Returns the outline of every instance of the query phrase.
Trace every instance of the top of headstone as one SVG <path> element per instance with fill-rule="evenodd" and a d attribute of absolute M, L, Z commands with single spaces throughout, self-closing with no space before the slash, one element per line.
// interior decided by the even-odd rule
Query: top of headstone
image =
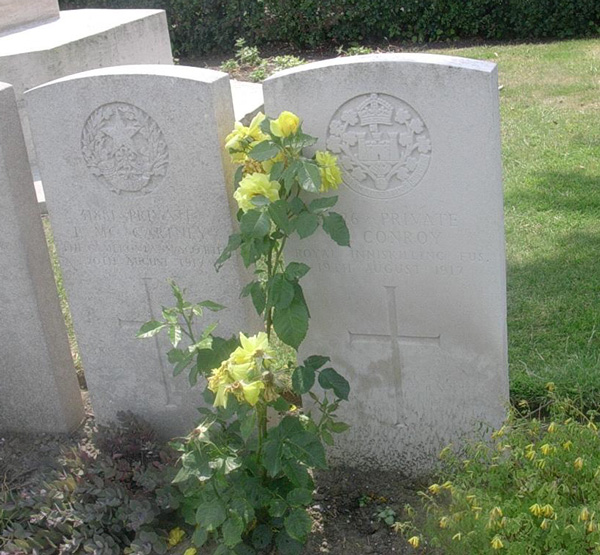
<path fill-rule="evenodd" d="M 171 77 L 181 79 L 187 79 L 195 81 L 201 81 L 205 83 L 213 83 L 225 77 L 229 77 L 227 73 L 198 67 L 162 64 L 139 64 L 135 65 L 125 65 L 101 68 L 86 71 L 60 78 L 50 82 L 41 85 L 30 90 L 41 89 L 58 83 L 94 77 L 123 75 L 128 76 L 134 75 L 155 77 L 156 76 Z"/>
<path fill-rule="evenodd" d="M 390 63 L 404 62 L 411 64 L 418 64 L 437 65 L 447 67 L 492 73 L 496 67 L 495 63 L 459 57 L 433 54 L 421 54 L 389 53 L 387 54 L 373 54 L 335 58 L 307 64 L 295 67 L 278 72 L 266 80 L 266 82 L 274 80 L 280 77 L 303 72 L 340 66 L 359 64 Z"/>
<path fill-rule="evenodd" d="M 43 24 L 52 20 L 59 18 L 59 7 L 58 0 L 0 0 L 0 34 L 4 34 L 23 27 Z"/>

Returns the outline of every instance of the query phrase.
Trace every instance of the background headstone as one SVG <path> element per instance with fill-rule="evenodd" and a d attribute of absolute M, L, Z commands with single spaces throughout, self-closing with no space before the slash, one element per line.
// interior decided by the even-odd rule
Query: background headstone
<path fill-rule="evenodd" d="M 58 0 L 0 0 L 0 34 L 21 26 L 40 24 L 59 17 L 59 9 Z"/>
<path fill-rule="evenodd" d="M 67 433 L 73 431 L 83 419 L 83 405 L 76 375 L 69 349 L 64 321 L 60 310 L 55 282 L 52 272 L 41 221 L 35 198 L 31 173 L 19 120 L 13 89 L 8 84 L 0 83 L 0 259 L 2 270 L 2 279 L 0 285 L 0 303 L 2 310 L 0 321 L 1 352 L 0 371 L 0 431 Z"/>
<path fill-rule="evenodd" d="M 30 159 L 36 173 L 36 157 L 31 143 L 30 132 L 23 95 L 26 90 L 50 81 L 69 75 L 102 67 L 130 64 L 172 64 L 172 54 L 165 12 L 161 10 L 119 10 L 88 9 L 62 11 L 59 18 L 36 26 L 12 28 L 0 35 L 0 81 L 10 83 L 14 88 Z M 21 0 L 8 3 L 15 9 L 24 9 L 30 0 L 23 4 Z M 0 29 L 5 21 L 5 13 L 0 8 Z M 49 0 L 36 1 L 34 6 L 50 4 Z"/>
<path fill-rule="evenodd" d="M 497 73 L 493 63 L 441 56 L 392 54 L 372 55 L 321 62 L 281 72 L 264 82 L 265 109 L 273 118 L 283 109 L 300 114 L 305 132 L 320 138 L 316 148 L 327 148 L 338 155 L 344 178 L 338 208 L 350 227 L 351 248 L 339 248 L 322 233 L 310 240 L 289 244 L 289 259 L 305 261 L 312 269 L 302 281 L 312 317 L 303 352 L 330 355 L 334 365 L 347 374 L 352 385 L 351 401 L 343 406 L 342 418 L 352 426 L 332 451 L 333 460 L 356 466 L 395 467 L 416 474 L 431 468 L 440 449 L 477 429 L 482 424 L 498 425 L 503 420 L 508 399 L 505 267 Z"/>
<path fill-rule="evenodd" d="M 167 339 L 135 339 L 135 334 L 143 322 L 160 317 L 161 307 L 176 304 L 166 279 L 172 278 L 187 291 L 187 298 L 194 301 L 209 299 L 230 307 L 207 320 L 220 320 L 216 334 L 228 337 L 246 327 L 246 313 L 239 300 L 240 278 L 235 260 L 216 273 L 213 264 L 233 230 L 227 185 L 231 180 L 230 167 L 223 150 L 224 139 L 234 125 L 229 77 L 222 72 L 178 66 L 127 66 L 81 73 L 34 89 L 26 95 L 48 206 L 94 412 L 100 422 L 115 420 L 118 411 L 130 410 L 146 419 L 167 437 L 184 432 L 195 422 L 202 389 L 189 387 L 186 373 L 174 378 L 165 353 L 170 349 Z"/>

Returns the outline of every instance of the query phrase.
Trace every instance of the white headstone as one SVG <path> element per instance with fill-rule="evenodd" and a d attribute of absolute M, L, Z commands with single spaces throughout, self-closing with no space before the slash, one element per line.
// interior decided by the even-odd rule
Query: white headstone
<path fill-rule="evenodd" d="M 221 146 L 234 121 L 229 78 L 225 73 L 180 66 L 126 66 L 82 73 L 34 89 L 25 94 L 48 205 L 94 412 L 101 422 L 114 420 L 118 411 L 130 410 L 147 419 L 166 436 L 184 433 L 195 421 L 201 400 L 199 388 L 191 389 L 185 374 L 174 378 L 165 353 L 170 349 L 167 338 L 139 340 L 134 337 L 143 322 L 160 317 L 161 306 L 175 305 L 167 280 L 171 278 L 188 291 L 187 298 L 194 301 L 209 299 L 230 307 L 216 316 L 221 323 L 215 334 L 229 337 L 246 326 L 246 314 L 239 302 L 240 280 L 235 261 L 228 263 L 217 275 L 213 265 L 233 229 L 226 184 L 231 174 Z"/>
<path fill-rule="evenodd" d="M 40 216 L 37 207 L 31 174 L 12 87 L 0 82 L 0 260 L 1 264 L 0 299 L 2 310 L 0 321 L 0 336 L 2 340 L 2 356 L 0 364 L 0 431 L 67 433 L 73 431 L 83 419 L 83 405 L 76 375 L 69 349 L 65 325 L 59 306 L 56 286 L 52 272 Z"/>
<path fill-rule="evenodd" d="M 24 108 L 24 92 L 31 88 L 65 76 L 97 68 L 129 64 L 172 64 L 172 55 L 166 16 L 164 10 L 124 10 L 91 9 L 62 11 L 59 18 L 43 25 L 15 29 L 0 36 L 0 80 L 12 84 L 14 88 L 21 117 L 23 129 L 31 163 L 35 166 L 35 153 L 32 147 L 27 114 Z M 22 0 L 15 0 L 14 6 L 21 5 Z"/>
<path fill-rule="evenodd" d="M 11 31 L 16 28 L 27 26 L 42 24 L 59 17 L 59 7 L 58 0 L 0 0 L 0 34 Z"/>
<path fill-rule="evenodd" d="M 395 54 L 372 55 L 321 62 L 282 72 L 264 82 L 265 109 L 273 118 L 282 110 L 294 111 L 304 119 L 303 131 L 320 138 L 316 148 L 327 148 L 336 154 L 343 169 L 344 184 L 340 186 L 338 210 L 345 216 L 351 235 L 351 248 L 339 248 L 323 235 L 289 245 L 288 258 L 306 262 L 312 269 L 302 282 L 312 315 L 304 352 L 332 356 L 333 364 L 348 375 L 352 387 L 351 400 L 342 409 L 342 418 L 352 426 L 332 452 L 333 460 L 356 466 L 397 467 L 414 474 L 430 469 L 440 449 L 474 431 L 481 423 L 496 425 L 503 420 L 508 399 L 505 267 L 497 73 L 493 63 L 444 56 Z"/>

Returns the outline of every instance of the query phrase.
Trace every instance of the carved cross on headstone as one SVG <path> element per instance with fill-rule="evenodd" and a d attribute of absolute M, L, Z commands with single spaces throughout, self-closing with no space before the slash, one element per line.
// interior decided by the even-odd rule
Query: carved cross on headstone
<path fill-rule="evenodd" d="M 157 356 L 160 366 L 160 379 L 165 392 L 166 406 L 174 406 L 173 395 L 169 379 L 171 374 L 165 366 L 161 345 L 156 334 L 154 340 Z M 148 314 L 149 316 L 147 320 L 129 320 L 118 318 L 120 328 L 126 326 L 136 329 L 134 333 L 138 331 L 141 326 L 148 320 L 155 320 L 149 284 L 148 283 L 153 278 L 142 278 L 147 304 Z"/>
<path fill-rule="evenodd" d="M 436 335 L 411 335 L 400 333 L 396 297 L 396 286 L 384 286 L 387 296 L 388 318 L 390 333 L 386 334 L 364 333 L 354 333 L 349 331 L 350 344 L 359 341 L 373 343 L 382 343 L 391 345 L 392 353 L 392 365 L 396 395 L 399 401 L 402 397 L 402 370 L 403 362 L 400 348 L 401 344 L 410 344 L 440 346 L 440 334 Z M 400 423 L 400 417 L 397 402 L 396 407 L 396 424 Z"/>

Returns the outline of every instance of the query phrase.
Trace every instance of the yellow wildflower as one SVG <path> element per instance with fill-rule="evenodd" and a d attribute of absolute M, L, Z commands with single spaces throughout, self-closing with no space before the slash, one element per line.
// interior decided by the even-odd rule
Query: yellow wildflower
<path fill-rule="evenodd" d="M 562 446 L 563 448 L 568 451 L 572 448 L 573 444 L 572 441 L 569 440 L 562 444 Z"/>
<path fill-rule="evenodd" d="M 541 506 L 537 503 L 536 503 L 532 505 L 531 505 L 529 509 L 531 513 L 535 515 L 536 516 L 542 516 L 543 512 L 543 510 Z"/>
<path fill-rule="evenodd" d="M 317 164 L 318 164 L 321 178 L 320 192 L 325 192 L 329 190 L 336 190 L 342 182 L 341 172 L 337 164 L 337 157 L 326 151 L 317 151 L 315 156 Z"/>
<path fill-rule="evenodd" d="M 540 449 L 544 455 L 547 455 L 552 452 L 554 448 L 549 444 L 545 444 L 541 446 Z"/>
<path fill-rule="evenodd" d="M 530 450 L 525 453 L 525 457 L 530 461 L 534 459 L 536 455 L 535 451 L 533 450 L 534 449 Z"/>
<path fill-rule="evenodd" d="M 288 137 L 297 131 L 300 123 L 299 117 L 288 111 L 283 111 L 276 120 L 272 120 L 270 123 L 270 130 L 272 134 L 278 137 Z"/>
<path fill-rule="evenodd" d="M 185 532 L 181 528 L 177 527 L 169 531 L 168 543 L 169 547 L 173 547 L 177 545 L 182 541 L 185 536 Z"/>
<path fill-rule="evenodd" d="M 584 462 L 583 458 L 579 457 L 574 461 L 574 463 L 573 464 L 576 471 L 580 471 L 583 467 L 584 466 Z"/>
<path fill-rule="evenodd" d="M 588 533 L 592 533 L 596 531 L 598 528 L 598 527 L 595 521 L 590 521 L 587 526 L 587 528 L 586 528 Z"/>
<path fill-rule="evenodd" d="M 547 382 L 545 386 L 547 390 L 551 392 L 555 390 L 555 386 L 554 382 Z"/>
<path fill-rule="evenodd" d="M 549 504 L 545 504 L 541 509 L 545 517 L 551 517 L 554 515 L 554 511 L 553 507 Z"/>
<path fill-rule="evenodd" d="M 448 528 L 450 521 L 449 517 L 445 516 L 444 516 L 440 519 L 439 523 L 439 527 L 443 529 Z"/>
<path fill-rule="evenodd" d="M 440 492 L 441 491 L 441 487 L 439 484 L 435 483 L 428 487 L 428 489 L 432 494 L 436 494 Z"/>
<path fill-rule="evenodd" d="M 453 486 L 452 482 L 450 481 L 446 481 L 441 487 L 448 490 L 452 490 Z"/>
<path fill-rule="evenodd" d="M 550 527 L 551 521 L 550 519 L 544 518 L 540 525 L 540 528 L 544 530 L 546 530 Z"/>
<path fill-rule="evenodd" d="M 590 517 L 590 513 L 587 507 L 583 507 L 580 512 L 578 518 L 579 521 L 588 521 Z"/>
<path fill-rule="evenodd" d="M 500 507 L 496 506 L 490 512 L 490 517 L 492 520 L 496 520 L 498 518 L 502 517 L 503 515 L 502 509 Z"/>
<path fill-rule="evenodd" d="M 492 549 L 497 550 L 501 549 L 505 546 L 504 545 L 499 535 L 495 535 L 493 539 L 491 541 L 491 545 Z"/>
<path fill-rule="evenodd" d="M 417 536 L 412 536 L 412 537 L 408 539 L 408 543 L 414 548 L 416 548 L 419 546 L 420 542 L 420 538 Z"/>
<path fill-rule="evenodd" d="M 238 204 L 239 208 L 246 212 L 256 207 L 252 202 L 252 198 L 256 196 L 263 196 L 267 198 L 272 202 L 279 200 L 279 183 L 276 181 L 271 181 L 268 175 L 260 173 L 254 173 L 244 177 L 240 182 L 238 188 L 233 195 Z"/>
<path fill-rule="evenodd" d="M 556 432 L 557 428 L 557 424 L 555 422 L 551 422 L 549 426 L 548 427 L 548 431 L 549 433 L 553 433 Z"/>
<path fill-rule="evenodd" d="M 505 434 L 506 428 L 507 427 L 503 425 L 500 429 L 493 432 L 491 436 L 493 440 L 494 439 L 500 437 L 501 437 Z"/>

